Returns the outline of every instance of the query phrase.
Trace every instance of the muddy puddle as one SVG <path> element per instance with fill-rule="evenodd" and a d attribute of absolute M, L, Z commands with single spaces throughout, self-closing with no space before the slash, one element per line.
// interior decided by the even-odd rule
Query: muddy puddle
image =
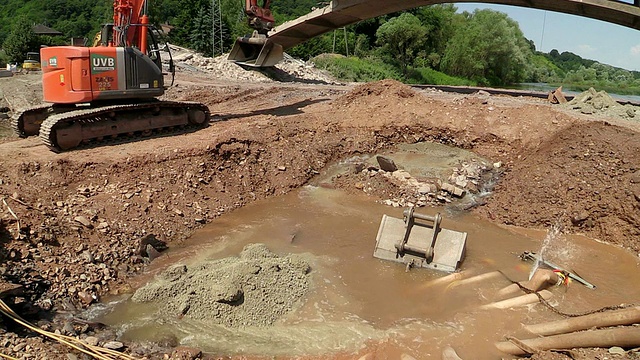
<path fill-rule="evenodd" d="M 637 258 L 627 251 L 578 236 L 546 236 L 548 232 L 502 227 L 451 208 L 419 208 L 418 212 L 430 215 L 440 212 L 444 217 L 442 228 L 467 232 L 467 250 L 460 269 L 471 276 L 499 270 L 506 275 L 472 284 L 431 284 L 446 273 L 423 269 L 413 269 L 407 273 L 402 264 L 374 259 L 373 254 L 377 232 L 383 213 L 401 219 L 403 209 L 382 205 L 365 195 L 348 195 L 340 191 L 314 185 L 341 171 L 344 163 L 329 169 L 311 184 L 287 195 L 257 202 L 221 217 L 199 231 L 182 246 L 171 250 L 153 262 L 147 274 L 137 279 L 136 288 L 152 280 L 166 268 L 178 264 L 185 264 L 187 268 L 203 266 L 219 259 L 238 256 L 246 245 L 260 243 L 279 256 L 294 254 L 310 265 L 310 286 L 304 297 L 285 315 L 270 326 L 225 327 L 214 322 L 160 311 L 168 304 L 133 303 L 128 297 L 117 299 L 92 311 L 96 319 L 115 327 L 123 340 L 173 342 L 199 348 L 208 353 L 219 355 L 297 356 L 312 355 L 330 358 L 336 354 L 362 354 L 365 347 L 383 343 L 389 358 L 397 358 L 404 353 L 419 359 L 440 359 L 444 348 L 451 345 L 463 359 L 497 359 L 502 357 L 493 344 L 508 335 L 528 338 L 521 325 L 560 319 L 558 315 L 539 304 L 508 310 L 480 310 L 479 306 L 493 301 L 496 291 L 510 284 L 507 278 L 520 281 L 528 278 L 532 266 L 517 256 L 526 251 L 540 251 L 544 241 L 546 258 L 573 270 L 598 287 L 594 291 L 574 282 L 567 287 L 553 288 L 552 304 L 566 313 L 578 313 L 606 306 L 635 302 L 640 296 L 640 272 Z M 420 156 L 416 149 L 405 149 L 392 155 L 409 167 L 428 167 L 431 154 Z M 440 167 L 451 166 L 440 153 Z"/>

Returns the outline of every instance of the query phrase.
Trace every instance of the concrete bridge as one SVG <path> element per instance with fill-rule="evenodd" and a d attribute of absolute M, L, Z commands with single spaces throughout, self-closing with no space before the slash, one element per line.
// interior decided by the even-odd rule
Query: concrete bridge
<path fill-rule="evenodd" d="M 633 0 L 634 4 L 612 0 L 469 0 L 458 0 L 454 1 L 440 0 L 333 0 L 329 5 L 321 9 L 317 9 L 306 15 L 278 26 L 270 33 L 269 37 L 272 42 L 281 45 L 284 51 L 309 39 L 338 28 L 364 20 L 399 11 L 435 4 L 459 2 L 478 2 L 509 5 L 546 10 L 576 15 L 600 20 L 640 30 L 640 0 Z"/>

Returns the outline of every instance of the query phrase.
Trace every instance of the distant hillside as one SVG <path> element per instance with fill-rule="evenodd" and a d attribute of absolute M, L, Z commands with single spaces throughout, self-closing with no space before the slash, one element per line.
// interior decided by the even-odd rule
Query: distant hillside
<path fill-rule="evenodd" d="M 555 65 L 566 73 L 568 73 L 572 71 L 577 72 L 583 67 L 587 69 L 589 68 L 593 68 L 601 72 L 606 70 L 614 73 L 619 72 L 621 73 L 630 72 L 634 79 L 640 79 L 640 71 L 631 71 L 616 67 L 614 67 L 600 63 L 597 61 L 583 58 L 571 52 L 565 52 L 559 53 L 559 50 L 553 49 L 549 54 L 543 53 L 545 57 L 551 61 Z"/>

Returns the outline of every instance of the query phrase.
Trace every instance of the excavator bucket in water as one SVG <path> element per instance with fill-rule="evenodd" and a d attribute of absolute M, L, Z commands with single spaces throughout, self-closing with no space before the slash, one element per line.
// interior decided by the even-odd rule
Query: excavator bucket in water
<path fill-rule="evenodd" d="M 229 55 L 228 59 L 240 64 L 255 67 L 267 67 L 274 66 L 283 59 L 283 46 L 272 41 L 264 35 L 254 35 L 250 37 L 239 37 Z"/>
<path fill-rule="evenodd" d="M 414 267 L 421 267 L 448 272 L 453 272 L 458 269 L 465 254 L 467 233 L 441 228 L 440 223 L 442 219 L 441 215 L 431 216 L 414 213 L 414 208 L 410 208 L 404 211 L 404 220 L 383 215 L 377 236 L 374 257 L 381 259 L 403 263 L 407 268 Z"/>

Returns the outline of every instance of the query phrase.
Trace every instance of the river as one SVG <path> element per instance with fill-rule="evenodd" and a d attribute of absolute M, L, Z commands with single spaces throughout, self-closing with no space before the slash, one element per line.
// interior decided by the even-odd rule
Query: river
<path fill-rule="evenodd" d="M 544 92 L 548 92 L 556 89 L 558 87 L 547 83 L 521 83 L 514 86 L 515 89 L 522 90 L 526 90 Z M 636 103 L 640 103 L 640 96 L 636 95 L 623 95 L 612 92 L 606 91 L 610 96 L 617 100 L 630 101 Z M 563 88 L 563 92 L 568 95 L 572 95 L 574 96 L 582 92 L 574 91 Z M 599 90 L 596 86 L 596 90 Z"/>

